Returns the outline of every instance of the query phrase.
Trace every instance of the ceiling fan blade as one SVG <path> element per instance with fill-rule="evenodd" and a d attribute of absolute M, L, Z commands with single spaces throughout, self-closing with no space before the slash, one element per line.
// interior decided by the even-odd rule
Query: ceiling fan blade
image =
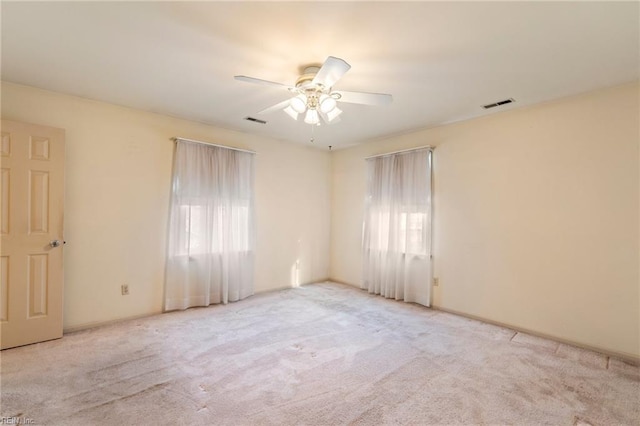
<path fill-rule="evenodd" d="M 330 56 L 329 56 L 314 78 L 311 84 L 319 84 L 327 88 L 332 87 L 351 67 L 347 62 L 342 59 Z"/>
<path fill-rule="evenodd" d="M 387 94 L 373 93 L 360 92 L 338 91 L 334 92 L 335 93 L 339 94 L 340 98 L 335 100 L 339 102 L 353 103 L 358 104 L 371 105 L 378 106 L 387 105 L 391 103 L 393 99 L 392 95 Z"/>
<path fill-rule="evenodd" d="M 236 80 L 254 84 L 258 84 L 263 85 L 281 88 L 283 88 L 288 90 L 295 89 L 291 86 L 280 83 L 265 80 L 256 78 L 249 77 L 242 75 L 238 75 L 234 77 Z"/>
<path fill-rule="evenodd" d="M 286 100 L 278 103 L 272 106 L 266 108 L 258 112 L 257 114 L 265 114 L 269 113 L 286 108 L 290 103 L 289 99 Z"/>

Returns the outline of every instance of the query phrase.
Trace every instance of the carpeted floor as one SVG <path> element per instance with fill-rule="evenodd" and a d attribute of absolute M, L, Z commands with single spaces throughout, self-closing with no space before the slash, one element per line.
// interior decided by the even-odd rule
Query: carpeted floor
<path fill-rule="evenodd" d="M 211 425 L 295 425 L 385 424 L 640 425 L 640 377 L 638 368 L 613 358 L 411 304 L 388 300 L 345 285 L 326 283 L 258 295 L 237 303 L 165 314 L 69 334 L 62 339 L 1 352 L 1 415 L 40 425 Z"/>

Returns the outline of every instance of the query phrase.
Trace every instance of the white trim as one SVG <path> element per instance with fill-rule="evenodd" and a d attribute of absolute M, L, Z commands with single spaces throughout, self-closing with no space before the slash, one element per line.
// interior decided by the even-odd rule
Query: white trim
<path fill-rule="evenodd" d="M 253 154 L 255 155 L 257 153 L 254 151 L 241 149 L 212 143 L 201 141 L 184 138 L 178 137 L 173 137 L 172 140 L 176 142 L 179 141 L 194 143 L 203 144 L 216 147 L 228 149 L 237 151 L 242 152 Z"/>

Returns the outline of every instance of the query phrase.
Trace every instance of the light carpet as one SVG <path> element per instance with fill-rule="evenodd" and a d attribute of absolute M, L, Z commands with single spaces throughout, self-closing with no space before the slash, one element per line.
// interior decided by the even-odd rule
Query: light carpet
<path fill-rule="evenodd" d="M 385 299 L 348 286 L 326 283 L 261 294 L 237 303 L 158 315 L 69 334 L 62 339 L 1 352 L 1 415 L 40 425 L 122 425 L 127 424 L 172 425 L 380 425 L 385 424 L 640 425 L 640 378 L 638 368 L 617 359 L 420 306 Z"/>

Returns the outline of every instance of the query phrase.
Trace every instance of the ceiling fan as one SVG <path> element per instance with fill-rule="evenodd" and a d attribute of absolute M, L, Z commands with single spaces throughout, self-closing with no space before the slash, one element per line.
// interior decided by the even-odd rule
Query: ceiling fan
<path fill-rule="evenodd" d="M 345 60 L 330 55 L 321 67 L 315 66 L 309 66 L 305 68 L 302 75 L 298 78 L 293 86 L 241 75 L 234 76 L 236 80 L 286 89 L 294 96 L 258 112 L 258 114 L 262 114 L 282 110 L 296 121 L 300 114 L 304 114 L 304 122 L 313 125 L 319 125 L 323 122 L 328 123 L 334 123 L 339 121 L 339 116 L 342 112 L 336 104 L 340 102 L 378 106 L 391 104 L 392 96 L 388 94 L 344 91 L 340 90 L 334 91 L 333 86 L 351 67 Z"/>

